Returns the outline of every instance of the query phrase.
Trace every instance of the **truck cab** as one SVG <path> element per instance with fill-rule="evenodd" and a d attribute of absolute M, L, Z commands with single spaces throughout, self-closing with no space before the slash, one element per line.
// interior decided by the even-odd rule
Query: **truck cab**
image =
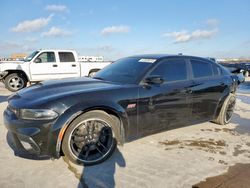
<path fill-rule="evenodd" d="M 11 91 L 17 91 L 25 87 L 29 81 L 31 83 L 40 82 L 46 80 L 66 78 L 75 77 L 86 76 L 91 75 L 110 63 L 111 62 L 79 62 L 77 54 L 74 50 L 39 50 L 34 52 L 23 60 L 25 61 L 15 62 L 4 62 L 0 64 L 0 80 L 4 83 L 6 88 Z"/>
<path fill-rule="evenodd" d="M 80 77 L 80 65 L 78 61 L 77 63 L 77 56 L 75 51 L 67 50 L 59 50 L 61 51 L 55 50 L 48 51 L 50 50 L 48 50 L 44 51 L 45 50 L 37 52 L 37 53 L 28 64 L 29 64 L 30 75 L 29 80 L 32 82 L 37 82 L 45 80 L 54 79 L 66 78 L 71 77 Z"/>

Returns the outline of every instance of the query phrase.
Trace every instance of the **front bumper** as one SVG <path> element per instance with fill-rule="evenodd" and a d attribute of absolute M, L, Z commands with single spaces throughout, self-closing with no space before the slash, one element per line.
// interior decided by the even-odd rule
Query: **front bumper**
<path fill-rule="evenodd" d="M 23 152 L 24 151 L 30 154 L 42 157 L 46 156 L 51 157 L 54 155 L 50 151 L 50 138 L 50 130 L 54 123 L 54 121 L 42 121 L 22 120 L 17 118 L 14 112 L 12 112 L 8 107 L 4 112 L 4 122 L 5 126 L 9 131 L 12 134 L 15 147 L 15 149 L 13 150 L 19 151 Z"/>

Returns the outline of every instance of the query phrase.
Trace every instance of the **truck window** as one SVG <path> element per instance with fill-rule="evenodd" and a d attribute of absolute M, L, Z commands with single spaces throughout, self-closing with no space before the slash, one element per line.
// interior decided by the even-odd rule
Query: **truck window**
<path fill-rule="evenodd" d="M 60 62 L 75 62 L 75 58 L 72 52 L 59 52 L 59 56 Z"/>
<path fill-rule="evenodd" d="M 35 62 L 38 63 L 49 63 L 56 62 L 55 57 L 55 56 L 54 52 L 45 52 L 41 53 L 36 59 Z"/>

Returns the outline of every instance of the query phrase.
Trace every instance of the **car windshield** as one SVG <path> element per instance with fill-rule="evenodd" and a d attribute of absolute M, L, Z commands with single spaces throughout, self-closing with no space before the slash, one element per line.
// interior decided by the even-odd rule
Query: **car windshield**
<path fill-rule="evenodd" d="M 117 61 L 111 64 L 103 69 L 99 71 L 95 74 L 94 78 L 103 80 L 125 84 L 135 84 L 138 80 L 144 73 L 146 71 L 153 65 L 151 64 L 157 60 L 153 59 L 146 59 L 131 57 L 127 57 L 129 58 L 124 58 Z"/>
<path fill-rule="evenodd" d="M 28 56 L 23 60 L 26 62 L 32 60 L 34 57 L 36 55 L 40 52 L 38 51 L 34 51 L 33 53 Z"/>

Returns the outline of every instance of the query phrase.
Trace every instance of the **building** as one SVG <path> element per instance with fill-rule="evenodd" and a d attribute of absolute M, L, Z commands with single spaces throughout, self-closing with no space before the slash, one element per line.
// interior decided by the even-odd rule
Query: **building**
<path fill-rule="evenodd" d="M 23 59 L 28 55 L 24 53 L 15 53 L 11 54 L 11 55 L 10 59 L 14 60 L 18 60 Z"/>

